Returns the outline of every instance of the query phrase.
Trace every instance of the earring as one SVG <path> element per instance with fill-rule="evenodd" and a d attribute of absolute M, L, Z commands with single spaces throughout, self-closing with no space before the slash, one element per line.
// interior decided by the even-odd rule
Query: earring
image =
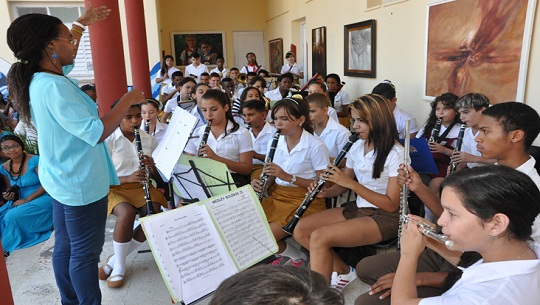
<path fill-rule="evenodd" d="M 53 49 L 53 54 L 51 55 L 53 63 L 56 64 L 56 60 L 58 57 L 58 56 L 54 50 Z"/>
<path fill-rule="evenodd" d="M 491 240 L 494 240 L 498 237 L 494 235 L 490 235 Z"/>

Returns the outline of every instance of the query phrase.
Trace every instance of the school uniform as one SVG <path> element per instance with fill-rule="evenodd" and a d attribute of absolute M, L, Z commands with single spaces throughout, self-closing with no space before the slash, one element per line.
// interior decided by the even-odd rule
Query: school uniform
<path fill-rule="evenodd" d="M 256 73 L 262 69 L 264 69 L 262 65 L 258 65 L 246 64 L 241 68 L 240 73 L 242 73 L 246 74 L 249 72 L 254 72 Z"/>
<path fill-rule="evenodd" d="M 339 118 L 338 117 L 337 112 L 334 108 L 330 107 L 328 107 L 328 111 L 327 112 L 328 116 L 334 120 L 336 122 L 340 122 Z"/>
<path fill-rule="evenodd" d="M 204 64 L 200 64 L 200 65 L 196 67 L 192 64 L 189 64 L 185 69 L 185 74 L 183 74 L 187 77 L 191 77 L 195 79 L 198 84 L 200 81 L 199 79 L 201 74 L 205 72 L 208 73 L 208 69 L 206 65 Z"/>
<path fill-rule="evenodd" d="M 176 91 L 176 87 L 174 84 L 170 83 L 169 82 L 162 90 L 162 96 L 165 96 L 175 91 Z M 171 100 L 177 101 L 179 94 L 180 96 L 180 92 L 177 91 L 167 102 Z"/>
<path fill-rule="evenodd" d="M 279 88 L 272 90 L 265 93 L 264 95 L 272 101 L 278 101 L 284 99 L 279 89 Z M 291 97 L 291 92 L 289 91 L 286 96 L 287 97 Z"/>
<path fill-rule="evenodd" d="M 396 123 L 397 129 L 399 136 L 400 139 L 404 139 L 405 137 L 406 120 L 410 118 L 409 130 L 410 134 L 418 132 L 418 126 L 416 118 L 396 105 L 395 109 L 394 109 L 393 113 Z"/>
<path fill-rule="evenodd" d="M 329 158 L 335 158 L 339 153 L 347 142 L 351 134 L 351 132 L 343 126 L 337 122 L 331 119 L 329 119 L 326 126 L 320 135 L 314 133 L 314 135 L 318 136 L 325 144 L 329 152 Z"/>
<path fill-rule="evenodd" d="M 158 120 L 157 119 L 155 129 L 150 135 L 156 138 L 156 139 L 159 144 L 165 134 L 168 125 L 163 123 Z M 141 130 L 145 130 L 145 121 L 143 120 L 140 127 Z"/>
<path fill-rule="evenodd" d="M 219 71 L 219 70 L 217 67 L 213 69 L 209 72 L 209 74 L 216 73 L 220 75 L 220 78 L 223 78 L 227 76 L 227 75 L 230 71 L 230 70 L 224 67 L 222 71 Z"/>
<path fill-rule="evenodd" d="M 348 105 L 351 103 L 349 94 L 345 91 L 343 89 L 339 91 L 334 98 L 333 108 L 335 108 L 337 112 L 339 112 L 343 111 L 343 106 Z"/>
<path fill-rule="evenodd" d="M 195 105 L 193 109 L 190 112 L 190 114 L 197 118 L 197 121 L 193 129 L 194 130 L 204 125 L 206 125 L 206 121 L 203 116 L 202 111 L 201 112 L 199 107 L 198 109 L 198 105 Z"/>
<path fill-rule="evenodd" d="M 172 67 L 168 69 L 167 73 L 168 77 L 164 79 L 161 83 L 166 84 L 168 84 L 167 85 L 172 83 L 172 74 L 177 71 L 181 71 L 179 69 L 175 67 Z M 160 70 L 158 75 L 160 76 L 155 79 L 163 77 L 163 75 Z"/>
<path fill-rule="evenodd" d="M 294 63 L 292 68 L 288 62 L 287 64 L 283 65 L 281 69 L 280 74 L 290 73 L 298 75 L 300 75 L 305 72 L 302 66 L 296 63 Z M 294 83 L 297 84 L 300 82 L 296 76 L 295 77 Z"/>
<path fill-rule="evenodd" d="M 261 130 L 256 138 L 255 137 L 252 130 L 250 128 L 249 130 L 251 137 L 253 145 L 254 152 L 260 154 L 267 155 L 268 149 L 268 143 L 272 142 L 273 137 L 276 131 L 277 131 L 275 127 L 266 122 L 262 130 Z M 253 168 L 251 174 L 251 180 L 252 180 L 261 176 L 264 161 L 254 158 L 253 158 Z"/>
<path fill-rule="evenodd" d="M 472 128 L 469 127 L 465 129 L 463 138 L 462 147 L 461 151 L 476 156 L 481 156 L 481 154 L 478 150 L 477 148 L 477 144 L 475 140 L 476 137 L 480 131 L 479 130 L 475 133 L 473 133 Z M 483 166 L 487 164 L 482 163 L 472 162 L 468 162 L 466 166 L 470 168 L 478 166 Z"/>
<path fill-rule="evenodd" d="M 432 155 L 439 173 L 437 174 L 431 174 L 430 177 L 431 179 L 439 177 L 445 178 L 447 175 L 447 170 L 450 163 L 450 156 L 440 153 L 432 153 Z M 436 141 L 447 148 L 454 149 L 456 145 L 455 141 L 458 137 L 460 128 L 460 124 L 456 123 L 444 138 L 440 138 Z M 448 128 L 441 124 L 440 129 L 439 136 L 443 135 Z M 424 132 L 425 124 L 417 134 L 417 139 L 423 136 Z M 427 138 L 429 139 L 431 133 Z"/>

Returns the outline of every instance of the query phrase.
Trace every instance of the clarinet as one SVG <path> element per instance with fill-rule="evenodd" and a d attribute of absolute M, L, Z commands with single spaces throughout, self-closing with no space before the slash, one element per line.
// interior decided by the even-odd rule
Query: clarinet
<path fill-rule="evenodd" d="M 444 244 L 448 249 L 452 249 L 454 245 L 454 243 L 448 236 L 441 234 L 437 234 L 433 228 L 429 225 L 425 223 L 422 222 L 418 224 L 418 227 L 422 229 L 421 231 L 424 235 L 437 241 Z M 405 216 L 405 223 L 406 223 L 411 220 L 409 216 Z"/>
<path fill-rule="evenodd" d="M 202 147 L 206 145 L 209 136 L 210 130 L 211 132 L 212 121 L 210 120 L 209 119 L 207 125 L 205 128 L 204 133 L 202 137 L 202 139 L 199 145 L 198 151 L 199 151 L 203 148 Z"/>
<path fill-rule="evenodd" d="M 271 163 L 273 160 L 278 142 L 280 134 L 280 130 L 277 130 L 273 136 L 270 148 L 266 156 L 265 161 L 265 165 Z M 269 180 L 268 174 L 263 172 L 260 177 L 262 184 L 261 192 L 256 193 L 260 202 L 262 202 L 264 195 L 266 192 Z"/>
<path fill-rule="evenodd" d="M 400 206 L 399 210 L 400 218 L 399 216 L 398 238 L 397 247 L 400 248 L 400 240 L 404 224 L 409 213 L 408 199 L 409 195 L 409 187 L 405 182 L 402 186 L 400 196 Z M 404 160 L 403 162 L 405 171 L 408 175 L 408 167 L 411 163 L 410 154 L 410 119 L 407 118 L 405 128 L 404 151 Z"/>
<path fill-rule="evenodd" d="M 460 129 L 456 143 L 456 148 L 455 146 L 454 152 L 458 152 L 461 151 L 462 146 L 463 142 L 463 139 L 466 126 L 467 125 L 463 124 L 460 127 Z M 450 166 L 450 173 L 452 173 L 456 170 L 457 166 L 457 165 L 455 162 L 451 161 Z"/>
<path fill-rule="evenodd" d="M 151 199 L 150 190 L 149 177 L 148 170 L 144 164 L 143 159 L 143 154 L 141 138 L 138 128 L 135 128 L 134 131 L 136 148 L 140 163 L 139 168 L 145 171 L 145 177 L 142 182 L 143 186 L 144 194 L 147 210 L 147 215 L 156 214 L 153 208 L 153 204 Z"/>
<path fill-rule="evenodd" d="M 430 143 L 438 141 L 439 134 L 441 125 L 442 123 L 442 119 L 438 119 L 433 129 L 432 130 L 431 135 L 428 141 Z"/>
<path fill-rule="evenodd" d="M 150 124 L 150 120 L 145 120 L 144 124 L 144 128 L 143 130 L 147 133 L 149 134 Z"/>
<path fill-rule="evenodd" d="M 318 177 L 317 184 L 313 190 L 307 194 L 303 201 L 298 208 L 294 216 L 285 226 L 281 228 L 286 234 L 292 235 L 295 228 L 298 222 L 309 206 L 316 197 L 326 182 L 321 176 Z M 358 139 L 358 134 L 352 134 L 349 138 L 348 142 L 344 146 L 338 155 L 331 164 L 333 165 L 339 165 L 344 158 L 351 147 Z"/>

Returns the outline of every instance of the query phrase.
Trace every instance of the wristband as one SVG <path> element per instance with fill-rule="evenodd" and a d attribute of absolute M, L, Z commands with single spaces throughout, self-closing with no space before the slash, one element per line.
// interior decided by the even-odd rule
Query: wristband
<path fill-rule="evenodd" d="M 80 27 L 84 31 L 86 30 L 86 26 L 81 23 L 77 21 L 72 22 L 72 25 L 75 25 Z"/>
<path fill-rule="evenodd" d="M 83 32 L 72 27 L 71 30 L 72 31 L 79 33 L 82 37 L 83 33 Z"/>

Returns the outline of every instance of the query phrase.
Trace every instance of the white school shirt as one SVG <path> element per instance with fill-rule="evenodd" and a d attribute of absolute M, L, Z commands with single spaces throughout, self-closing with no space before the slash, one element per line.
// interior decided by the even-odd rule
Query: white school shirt
<path fill-rule="evenodd" d="M 325 169 L 329 163 L 328 151 L 325 144 L 318 138 L 308 132 L 303 130 L 299 143 L 289 152 L 286 141 L 285 136 L 280 136 L 274 157 L 273 162 L 277 164 L 287 173 L 305 179 L 314 180 L 317 178 L 316 171 Z M 288 183 L 290 181 L 284 181 L 276 177 L 275 181 L 278 185 L 290 187 L 297 187 L 296 185 Z M 267 151 L 271 145 L 271 141 L 267 145 Z"/>
<path fill-rule="evenodd" d="M 383 170 L 379 179 L 372 179 L 373 167 L 376 156 L 373 150 L 365 155 L 364 154 L 364 148 L 365 140 L 359 140 L 353 144 L 347 155 L 346 167 L 351 169 L 352 168 L 359 183 L 372 191 L 382 194 L 386 194 L 386 190 L 388 185 L 388 179 L 391 177 L 397 177 L 399 165 L 403 161 L 404 151 L 403 147 L 399 144 L 395 144 L 390 151 L 385 161 Z M 359 208 L 365 207 L 378 208 L 360 196 L 357 196 L 356 203 Z"/>
<path fill-rule="evenodd" d="M 336 95 L 334 99 L 334 108 L 335 108 L 337 112 L 339 112 L 343 111 L 343 105 L 347 105 L 351 103 L 349 94 L 345 91 L 342 88 Z"/>
<path fill-rule="evenodd" d="M 395 118 L 397 129 L 399 136 L 400 140 L 405 138 L 405 134 L 406 120 L 410 118 L 410 126 L 409 124 L 411 134 L 417 132 L 418 132 L 418 125 L 416 119 L 412 115 L 407 112 L 403 110 L 397 105 L 396 106 L 393 112 Z"/>
<path fill-rule="evenodd" d="M 200 81 L 199 79 L 201 74 L 205 72 L 208 73 L 208 69 L 206 65 L 205 64 L 201 64 L 197 67 L 196 68 L 193 64 L 189 64 L 191 65 L 186 66 L 184 75 L 186 76 L 184 77 L 191 77 L 195 79 L 198 84 Z"/>
<path fill-rule="evenodd" d="M 237 162 L 240 162 L 240 154 L 254 150 L 249 132 L 246 128 L 240 126 L 239 129 L 234 132 L 230 132 L 233 126 L 232 122 L 229 121 L 226 127 L 228 131 L 226 136 L 224 132 L 216 139 L 211 131 L 207 140 L 207 145 L 219 156 L 223 158 Z M 195 137 L 189 140 L 185 148 L 185 152 L 190 154 L 197 155 L 199 146 L 203 136 L 206 126 L 206 124 L 194 130 L 192 137 Z"/>
<path fill-rule="evenodd" d="M 179 69 L 173 66 L 172 68 L 168 69 L 167 73 L 168 77 L 163 80 L 162 83 L 169 85 L 172 81 L 172 74 L 177 71 L 181 71 Z M 163 73 L 162 75 L 160 70 L 157 78 L 155 79 L 163 77 Z"/>
<path fill-rule="evenodd" d="M 266 155 L 268 151 L 268 143 L 271 143 L 274 135 L 277 130 L 275 127 L 266 122 L 263 128 L 256 138 L 254 136 L 253 131 L 249 129 L 253 145 L 253 149 L 256 153 Z M 264 162 L 259 159 L 253 158 L 253 164 L 264 164 Z"/>
<path fill-rule="evenodd" d="M 162 95 L 164 96 L 171 93 L 172 92 L 176 91 L 176 86 L 171 83 L 168 83 L 162 90 Z M 180 94 L 181 93 L 177 91 L 167 102 L 171 100 L 175 100 L 176 101 L 177 99 Z"/>
<path fill-rule="evenodd" d="M 288 63 L 284 65 L 283 65 L 280 73 L 283 74 L 288 73 L 297 74 L 299 75 L 304 72 L 304 70 L 302 66 L 297 64 L 298 63 L 294 63 L 292 69 L 289 63 Z"/>
<path fill-rule="evenodd" d="M 339 117 L 338 119 L 337 111 L 332 107 L 328 107 L 328 111 L 327 112 L 328 116 L 336 122 L 339 122 Z"/>
<path fill-rule="evenodd" d="M 283 99 L 283 98 L 279 90 L 279 88 L 269 91 L 267 91 L 267 92 L 263 94 L 272 101 L 278 101 Z M 291 97 L 291 92 L 290 90 L 286 96 L 287 97 Z"/>
<path fill-rule="evenodd" d="M 467 305 L 471 304 L 480 305 L 507 305 L 511 304 L 528 305 L 537 305 L 540 299 L 540 259 L 528 260 L 515 260 L 485 263 L 482 259 L 464 270 L 463 274 L 454 286 L 440 296 L 422 299 L 419 303 L 421 305 Z M 540 245 L 532 243 L 531 247 L 535 252 L 538 258 L 540 256 Z"/>
<path fill-rule="evenodd" d="M 342 125 L 335 121 L 331 119 L 329 119 L 325 128 L 320 135 L 313 133 L 317 136 L 324 142 L 329 152 L 329 157 L 334 158 L 339 154 L 343 147 L 348 141 L 348 139 L 351 134 L 349 130 Z"/>
<path fill-rule="evenodd" d="M 159 143 L 165 134 L 168 125 L 163 123 L 158 120 L 156 122 L 156 128 L 152 135 L 151 136 L 155 137 L 158 143 Z M 139 129 L 144 131 L 145 126 L 145 121 L 143 120 Z"/>
<path fill-rule="evenodd" d="M 223 78 L 227 76 L 227 72 L 228 73 L 231 71 L 229 70 L 228 69 L 224 67 L 222 71 L 219 71 L 219 69 L 217 67 L 213 69 L 209 72 L 209 74 L 216 73 L 221 75 L 221 78 Z"/>
<path fill-rule="evenodd" d="M 195 105 L 193 109 L 190 112 L 190 114 L 197 118 L 197 121 L 193 129 L 194 130 L 204 125 L 206 125 L 206 121 L 203 116 L 202 113 L 203 112 L 199 113 L 198 108 L 199 110 L 198 105 Z"/>
<path fill-rule="evenodd" d="M 476 137 L 480 131 L 479 129 L 476 134 L 473 134 L 472 128 L 468 127 L 467 127 L 464 132 L 462 147 L 461 151 L 462 151 L 475 156 L 481 156 L 481 154 L 478 150 L 477 148 L 477 144 L 475 140 Z M 468 162 L 466 166 L 470 168 L 478 166 L 485 166 L 486 164 L 474 162 Z"/>
<path fill-rule="evenodd" d="M 540 176 L 537 171 L 535 167 L 536 160 L 531 156 L 528 160 L 517 168 L 515 169 L 527 175 L 532 179 L 536 186 L 540 188 Z M 533 224 L 532 229 L 533 231 L 531 236 L 536 243 L 540 243 L 540 215 L 537 215 Z"/>
<path fill-rule="evenodd" d="M 124 177 L 132 174 L 139 169 L 139 157 L 138 155 L 135 141 L 131 142 L 124 135 L 120 128 L 117 128 L 114 133 L 107 138 L 105 140 L 118 177 Z M 140 132 L 143 153 L 148 156 L 152 155 L 153 151 L 157 148 L 158 144 L 157 140 L 142 130 L 138 131 Z"/>
<path fill-rule="evenodd" d="M 264 69 L 263 65 L 251 66 L 247 64 L 240 69 L 240 73 L 243 73 L 247 74 L 248 72 L 252 72 L 259 73 L 257 72 Z"/>

